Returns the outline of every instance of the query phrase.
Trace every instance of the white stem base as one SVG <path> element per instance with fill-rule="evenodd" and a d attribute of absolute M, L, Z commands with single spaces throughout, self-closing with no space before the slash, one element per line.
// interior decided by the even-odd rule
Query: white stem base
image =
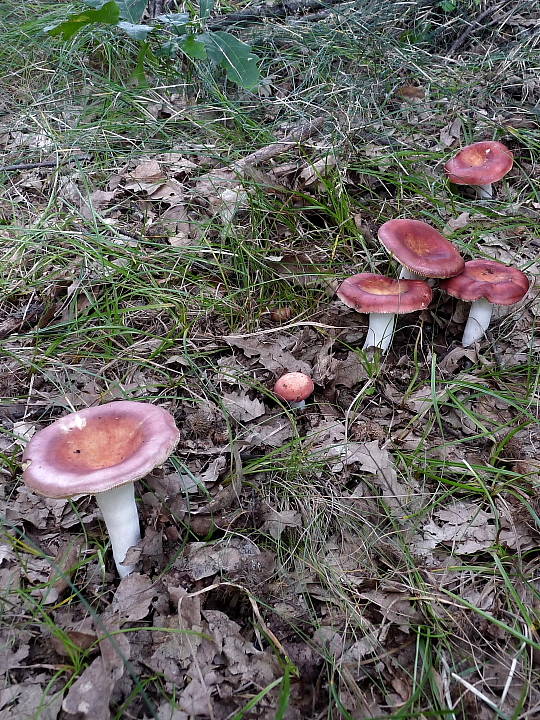
<path fill-rule="evenodd" d="M 369 326 L 364 346 L 364 350 L 373 347 L 377 347 L 383 352 L 387 351 L 391 344 L 394 332 L 396 314 L 382 313 L 370 313 L 369 318 Z"/>
<path fill-rule="evenodd" d="M 302 401 L 290 402 L 289 403 L 290 408 L 295 409 L 301 409 L 305 408 L 306 402 L 305 404 L 305 400 L 300 400 Z"/>
<path fill-rule="evenodd" d="M 478 199 L 493 199 L 493 194 L 492 183 L 488 184 L 476 186 L 477 196 Z"/>
<path fill-rule="evenodd" d="M 96 494 L 95 498 L 102 514 L 109 533 L 113 554 L 117 569 L 121 579 L 133 572 L 133 566 L 123 565 L 123 561 L 129 548 L 137 544 L 140 539 L 140 531 L 138 513 L 134 493 L 134 483 L 132 482 Z"/>
<path fill-rule="evenodd" d="M 489 326 L 493 309 L 493 305 L 487 300 L 482 298 L 472 303 L 468 319 L 464 331 L 462 342 L 463 347 L 467 347 L 482 339 Z"/>

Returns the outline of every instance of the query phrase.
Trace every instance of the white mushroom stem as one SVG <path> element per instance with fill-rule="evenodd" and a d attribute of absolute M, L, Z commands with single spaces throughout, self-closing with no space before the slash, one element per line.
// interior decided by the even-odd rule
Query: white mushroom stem
<path fill-rule="evenodd" d="M 490 182 L 489 184 L 481 185 L 476 186 L 477 198 L 480 199 L 493 199 L 493 192 L 492 185 Z"/>
<path fill-rule="evenodd" d="M 396 315 L 389 313 L 369 313 L 369 325 L 364 347 L 366 349 L 373 347 L 380 348 L 382 352 L 386 352 L 390 346 L 393 338 Z"/>
<path fill-rule="evenodd" d="M 114 558 L 119 575 L 123 578 L 132 572 L 134 566 L 124 565 L 121 563 L 125 558 L 129 548 L 137 544 L 140 539 L 140 530 L 138 514 L 134 493 L 134 483 L 130 482 L 96 494 L 96 501 L 102 513 L 110 538 Z"/>
<path fill-rule="evenodd" d="M 304 409 L 306 404 L 304 399 L 299 401 L 293 401 L 289 402 L 289 404 L 290 408 L 295 409 Z"/>
<path fill-rule="evenodd" d="M 493 308 L 492 303 L 482 297 L 472 303 L 468 319 L 464 331 L 462 342 L 463 347 L 467 347 L 482 339 L 490 324 Z"/>
<path fill-rule="evenodd" d="M 417 279 L 426 280 L 421 275 L 409 269 L 404 266 L 402 266 L 399 277 L 399 279 L 410 279 L 419 280 Z"/>

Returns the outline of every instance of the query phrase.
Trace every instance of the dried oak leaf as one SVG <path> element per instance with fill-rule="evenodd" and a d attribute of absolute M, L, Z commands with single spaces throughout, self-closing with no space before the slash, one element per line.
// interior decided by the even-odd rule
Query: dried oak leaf
<path fill-rule="evenodd" d="M 274 373 L 286 371 L 298 371 L 311 375 L 311 368 L 307 363 L 295 357 L 291 351 L 296 344 L 296 338 L 289 336 L 277 334 L 275 335 L 250 338 L 245 338 L 229 336 L 224 339 L 229 345 L 241 349 L 247 358 L 256 358 L 263 367 Z"/>
<path fill-rule="evenodd" d="M 19 628 L 16 633 L 11 632 L 7 629 L 0 630 L 0 676 L 13 669 L 29 656 L 29 643 L 27 641 L 31 637 L 27 631 L 23 631 Z"/>
<path fill-rule="evenodd" d="M 36 720 L 56 720 L 62 705 L 62 693 L 53 694 L 39 683 L 37 680 L 11 685 L 0 690 L 0 720 Z"/>
<path fill-rule="evenodd" d="M 497 531 L 492 513 L 482 510 L 477 504 L 464 502 L 455 502 L 442 509 L 437 510 L 433 515 L 437 520 L 430 519 L 422 529 L 422 534 L 416 539 L 415 546 L 416 551 L 421 554 L 428 554 L 439 545 L 449 546 L 452 552 L 458 554 L 469 554 L 484 550 L 492 546 L 496 542 Z"/>
<path fill-rule="evenodd" d="M 120 623 L 134 622 L 143 619 L 148 613 L 153 598 L 157 593 L 157 587 L 147 576 L 137 573 L 131 573 L 120 581 L 110 606 L 107 610 L 109 617 L 112 613 Z"/>
<path fill-rule="evenodd" d="M 67 714 L 76 715 L 80 718 L 92 720 L 110 720 L 111 716 L 110 707 L 110 698 L 116 681 L 108 672 L 101 656 L 94 659 L 90 666 L 86 668 L 82 674 L 70 688 L 62 704 L 62 708 Z"/>
<path fill-rule="evenodd" d="M 175 563 L 175 567 L 185 572 L 194 581 L 220 574 L 232 573 L 241 569 L 246 571 L 250 567 L 257 568 L 261 553 L 258 547 L 246 538 L 236 537 L 230 537 L 212 545 L 202 542 L 189 544 L 186 549 L 186 556 Z"/>
<path fill-rule="evenodd" d="M 293 435 L 293 428 L 288 418 L 281 416 L 275 416 L 267 414 L 259 422 L 251 424 L 242 435 L 236 439 L 243 449 L 255 447 L 282 447 Z"/>
<path fill-rule="evenodd" d="M 251 400 L 244 392 L 233 392 L 223 394 L 222 399 L 224 406 L 232 417 L 239 422 L 248 422 L 264 415 L 266 409 L 264 403 L 257 399 Z"/>
<path fill-rule="evenodd" d="M 135 167 L 126 177 L 125 189 L 139 191 L 151 191 L 156 190 L 157 186 L 165 182 L 166 178 L 159 164 L 156 160 L 145 160 Z"/>
<path fill-rule="evenodd" d="M 262 530 L 266 530 L 274 539 L 278 540 L 283 532 L 288 528 L 294 528 L 301 527 L 302 523 L 301 515 L 297 511 L 291 510 L 286 510 L 278 511 L 270 507 L 268 507 L 264 524 L 262 526 Z"/>

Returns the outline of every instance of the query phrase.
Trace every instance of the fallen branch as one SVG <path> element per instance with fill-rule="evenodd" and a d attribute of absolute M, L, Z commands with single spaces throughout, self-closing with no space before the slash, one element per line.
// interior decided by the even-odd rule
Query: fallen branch
<path fill-rule="evenodd" d="M 234 171 L 238 171 L 243 172 L 246 167 L 259 164 L 289 150 L 292 146 L 303 142 L 322 128 L 324 121 L 324 117 L 318 117 L 311 121 L 293 128 L 283 140 L 269 145 L 262 148 L 233 163 L 230 169 Z"/>
<path fill-rule="evenodd" d="M 62 165 L 81 160 L 88 159 L 84 156 L 77 156 L 72 158 L 68 158 L 59 162 L 57 161 L 39 161 L 6 165 L 0 167 L 0 172 L 16 171 L 21 170 L 27 170 L 39 168 L 56 168 Z"/>
<path fill-rule="evenodd" d="M 211 30 L 215 30 L 235 24 L 246 23 L 260 23 L 270 19 L 284 19 L 290 16 L 307 14 L 314 12 L 326 11 L 330 7 L 350 1 L 348 0 L 293 0 L 290 2 L 280 2 L 270 6 L 266 5 L 254 6 L 241 11 L 231 13 L 209 19 L 207 27 Z"/>

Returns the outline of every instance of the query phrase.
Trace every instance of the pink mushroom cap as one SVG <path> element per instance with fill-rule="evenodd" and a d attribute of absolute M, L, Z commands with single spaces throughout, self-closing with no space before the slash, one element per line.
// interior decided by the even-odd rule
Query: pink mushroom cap
<path fill-rule="evenodd" d="M 403 314 L 427 308 L 432 300 L 432 291 L 429 285 L 422 280 L 402 279 L 395 279 L 380 275 L 368 273 L 361 273 L 345 279 L 338 288 L 337 295 L 344 304 L 362 313 L 380 313 Z"/>
<path fill-rule="evenodd" d="M 312 378 L 301 372 L 289 372 L 281 376 L 274 385 L 274 392 L 279 398 L 288 402 L 300 402 L 308 398 L 314 392 L 314 384 Z"/>
<path fill-rule="evenodd" d="M 466 146 L 445 164 L 445 169 L 451 182 L 456 184 L 473 185 L 487 185 L 498 181 L 508 173 L 513 164 L 513 153 L 502 143 L 495 141 L 482 141 Z"/>
<path fill-rule="evenodd" d="M 96 494 L 142 478 L 168 458 L 178 443 L 179 433 L 171 414 L 162 408 L 149 403 L 130 401 L 116 401 L 66 415 L 39 432 L 30 441 L 23 452 L 23 480 L 30 488 L 43 495 L 53 498 L 68 498 L 75 495 Z"/>
<path fill-rule="evenodd" d="M 474 301 L 483 298 L 496 305 L 513 305 L 525 296 L 529 288 L 529 281 L 526 275 L 520 270 L 489 259 L 478 259 L 466 262 L 464 271 L 459 275 L 441 282 L 440 287 L 452 296 L 467 301 Z"/>
<path fill-rule="evenodd" d="M 379 239 L 383 245 L 404 267 L 425 277 L 434 278 L 442 278 L 451 277 L 463 271 L 464 261 L 454 245 L 433 227 L 422 221 L 411 219 L 394 219 L 385 223 L 379 228 L 378 235 Z"/>

